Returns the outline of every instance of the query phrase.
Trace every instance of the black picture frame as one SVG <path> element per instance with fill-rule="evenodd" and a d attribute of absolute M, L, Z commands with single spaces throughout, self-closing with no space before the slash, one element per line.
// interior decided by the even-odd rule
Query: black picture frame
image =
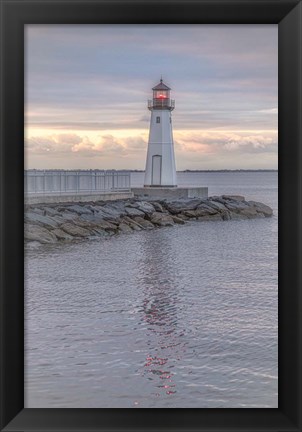
<path fill-rule="evenodd" d="M 302 57 L 301 53 L 302 11 L 301 0 L 173 0 L 152 1 L 44 0 L 0 0 L 1 8 L 1 170 L 1 303 L 1 431 L 122 431 L 126 430 L 137 431 L 182 431 L 187 430 L 220 431 L 301 431 L 301 369 L 301 250 L 301 101 Z M 153 24 L 157 23 L 170 24 L 278 24 L 279 32 L 279 409 L 180 409 L 106 409 L 24 409 L 24 328 L 23 292 L 24 276 L 23 231 L 24 204 L 23 185 L 24 151 L 24 24 L 59 24 L 101 23 Z"/>

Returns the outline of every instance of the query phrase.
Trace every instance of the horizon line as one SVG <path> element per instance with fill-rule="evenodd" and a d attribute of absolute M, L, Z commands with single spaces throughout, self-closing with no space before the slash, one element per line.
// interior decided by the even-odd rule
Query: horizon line
<path fill-rule="evenodd" d="M 145 170 L 137 169 L 121 169 L 111 168 L 107 169 L 97 168 L 86 168 L 88 169 L 82 168 L 67 169 L 59 168 L 45 168 L 47 169 L 39 168 L 24 168 L 24 171 L 34 170 L 39 171 L 97 171 L 95 170 L 104 171 L 116 171 L 139 172 L 145 172 Z M 256 169 L 258 168 L 252 169 L 229 169 L 190 169 L 178 170 L 175 172 L 239 172 L 237 171 L 244 172 L 278 172 L 278 168 L 274 169 L 272 168 Z"/>

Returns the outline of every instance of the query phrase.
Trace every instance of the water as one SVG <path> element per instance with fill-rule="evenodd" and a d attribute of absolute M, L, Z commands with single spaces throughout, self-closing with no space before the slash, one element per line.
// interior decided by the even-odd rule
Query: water
<path fill-rule="evenodd" d="M 131 407 L 135 408 L 216 407 L 277 407 L 278 387 L 277 328 L 277 173 L 179 173 L 179 181 L 183 184 L 195 184 L 208 185 L 210 194 L 236 193 L 269 204 L 274 210 L 274 217 L 266 219 L 220 222 L 190 222 L 185 225 L 163 228 L 149 232 L 143 231 L 104 240 L 84 241 L 78 243 L 43 246 L 37 250 L 26 251 L 25 276 L 25 407 Z M 132 179 L 134 186 L 142 183 L 143 173 L 134 173 Z"/>

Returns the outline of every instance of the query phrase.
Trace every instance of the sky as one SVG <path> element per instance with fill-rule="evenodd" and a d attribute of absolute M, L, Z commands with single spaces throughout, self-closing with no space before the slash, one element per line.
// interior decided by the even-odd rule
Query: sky
<path fill-rule="evenodd" d="M 152 98 L 152 89 L 161 79 L 171 88 L 171 98 L 175 100 L 175 109 L 172 114 L 174 144 L 177 170 L 194 169 L 206 170 L 217 169 L 278 169 L 278 25 L 96 25 L 27 25 L 25 29 L 25 168 L 48 169 L 133 169 L 144 170 L 148 143 L 150 112 L 147 108 L 147 101 Z"/>

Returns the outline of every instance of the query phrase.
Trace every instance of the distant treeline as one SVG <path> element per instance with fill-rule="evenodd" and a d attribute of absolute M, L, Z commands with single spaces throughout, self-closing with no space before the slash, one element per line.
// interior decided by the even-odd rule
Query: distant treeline
<path fill-rule="evenodd" d="M 177 171 L 180 172 L 199 173 L 218 172 L 216 173 L 223 172 L 221 173 L 230 172 L 278 172 L 278 170 L 276 169 L 229 169 L 207 170 L 192 170 L 186 169 L 188 170 Z M 111 172 L 109 171 L 128 172 L 144 172 L 144 170 L 119 169 L 64 169 L 58 169 L 56 168 L 52 169 L 48 168 L 44 170 L 45 169 L 38 169 L 32 168 L 34 169 L 23 170 L 26 171 L 104 171 Z"/>
<path fill-rule="evenodd" d="M 275 169 L 220 169 L 218 170 L 185 170 L 180 172 L 276 172 L 279 170 Z"/>
<path fill-rule="evenodd" d="M 228 169 L 208 170 L 192 170 L 186 169 L 188 170 L 181 170 L 177 172 L 181 172 L 197 173 L 201 172 L 202 173 L 215 172 L 219 173 L 220 172 L 224 173 L 227 172 L 272 172 L 278 172 L 278 170 L 276 169 Z M 126 171 L 133 172 L 144 172 L 144 170 L 128 170 Z"/>

